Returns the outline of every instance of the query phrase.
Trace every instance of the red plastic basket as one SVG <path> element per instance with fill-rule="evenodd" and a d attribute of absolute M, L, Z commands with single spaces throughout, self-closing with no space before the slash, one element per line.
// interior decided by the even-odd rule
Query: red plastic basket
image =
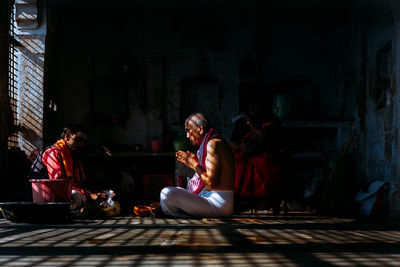
<path fill-rule="evenodd" d="M 71 193 L 72 181 L 67 179 L 58 179 L 54 180 L 46 179 L 32 179 L 30 181 L 32 185 L 32 189 L 33 201 L 34 203 L 55 202 L 71 202 Z"/>

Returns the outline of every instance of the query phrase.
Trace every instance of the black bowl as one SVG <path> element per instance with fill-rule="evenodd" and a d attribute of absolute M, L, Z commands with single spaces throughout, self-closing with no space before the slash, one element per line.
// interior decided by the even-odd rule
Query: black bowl
<path fill-rule="evenodd" d="M 70 216 L 70 202 L 50 202 L 44 203 L 22 202 L 4 202 L 0 204 L 0 206 L 4 218 L 13 222 L 43 223 L 58 223 L 67 222 L 71 219 Z"/>

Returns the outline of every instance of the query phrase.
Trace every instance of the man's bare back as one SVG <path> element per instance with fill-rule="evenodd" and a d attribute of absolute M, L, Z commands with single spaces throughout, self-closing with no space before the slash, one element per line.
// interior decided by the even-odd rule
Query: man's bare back
<path fill-rule="evenodd" d="M 206 179 L 205 181 L 210 191 L 211 190 L 233 190 L 234 186 L 234 159 L 230 149 L 225 141 L 221 139 L 211 139 L 207 145 L 206 167 L 207 171 L 208 181 Z"/>

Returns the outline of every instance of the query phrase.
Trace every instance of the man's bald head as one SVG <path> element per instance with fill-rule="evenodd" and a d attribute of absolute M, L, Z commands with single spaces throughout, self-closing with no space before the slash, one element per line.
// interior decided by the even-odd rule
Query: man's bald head
<path fill-rule="evenodd" d="M 193 113 L 195 114 L 191 114 L 187 119 L 186 118 L 185 125 L 188 125 L 189 122 L 195 126 L 196 127 L 202 125 L 206 133 L 211 127 L 210 128 L 210 123 L 207 117 L 202 113 Z"/>
<path fill-rule="evenodd" d="M 191 142 L 194 146 L 200 146 L 203 139 L 206 133 L 209 131 L 210 127 L 208 119 L 206 118 L 204 114 L 200 113 L 196 113 L 192 114 L 186 119 L 185 124 L 186 136 Z"/>

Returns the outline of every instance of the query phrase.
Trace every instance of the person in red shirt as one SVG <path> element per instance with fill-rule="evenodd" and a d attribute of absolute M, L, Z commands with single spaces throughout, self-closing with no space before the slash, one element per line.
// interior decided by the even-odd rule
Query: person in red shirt
<path fill-rule="evenodd" d="M 42 162 L 47 168 L 49 179 L 73 179 L 73 190 L 80 191 L 83 195 L 84 191 L 82 185 L 85 180 L 85 174 L 81 163 L 78 154 L 85 146 L 87 139 L 87 134 L 82 130 L 78 130 L 78 128 L 67 127 L 63 129 L 62 137 L 55 144 L 45 150 L 42 155 Z"/>
<path fill-rule="evenodd" d="M 30 171 L 28 175 L 28 179 L 72 179 L 72 197 L 71 210 L 81 210 L 85 204 L 85 191 L 83 187 L 85 180 L 85 173 L 79 158 L 79 153 L 85 146 L 87 139 L 87 134 L 85 130 L 77 126 L 64 127 L 60 140 L 40 153 L 33 163 Z"/>

